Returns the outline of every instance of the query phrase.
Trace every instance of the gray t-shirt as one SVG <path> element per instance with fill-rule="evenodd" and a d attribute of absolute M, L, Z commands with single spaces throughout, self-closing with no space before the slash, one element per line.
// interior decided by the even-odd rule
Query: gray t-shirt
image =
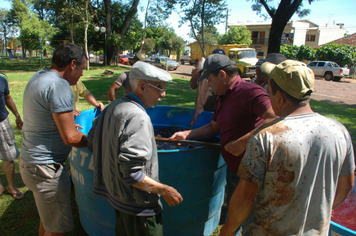
<path fill-rule="evenodd" d="M 115 81 L 115 83 L 119 85 L 120 87 L 123 86 L 124 88 L 124 95 L 128 95 L 131 91 L 131 87 L 129 81 L 129 73 L 131 72 L 125 72 L 121 74 Z"/>
<path fill-rule="evenodd" d="M 337 121 L 320 115 L 316 113 L 311 113 L 280 118 L 270 124 L 260 128 L 249 140 L 243 160 L 238 172 L 241 178 L 258 185 L 259 189 L 257 194 L 254 212 L 254 221 L 251 225 L 251 232 L 255 235 L 328 235 L 331 212 L 339 176 L 347 176 L 353 173 L 355 168 L 354 155 L 351 138 L 345 127 Z"/>
<path fill-rule="evenodd" d="M 53 118 L 52 113 L 58 113 L 72 111 L 73 109 L 73 96 L 68 81 L 59 76 L 56 72 L 48 69 L 44 69 L 36 73 L 29 81 L 24 92 L 23 109 L 23 138 L 21 154 L 21 158 L 27 162 L 41 164 L 47 164 L 55 162 L 62 163 L 66 160 L 71 150 L 71 146 L 65 145 L 61 138 L 59 131 Z"/>

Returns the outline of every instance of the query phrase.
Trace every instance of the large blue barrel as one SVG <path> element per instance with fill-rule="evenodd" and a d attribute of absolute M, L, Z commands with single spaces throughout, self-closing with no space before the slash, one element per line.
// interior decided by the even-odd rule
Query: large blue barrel
<path fill-rule="evenodd" d="M 164 234 L 168 236 L 181 235 L 211 235 L 218 225 L 220 217 L 220 210 L 223 203 L 226 171 L 226 165 L 221 156 L 219 149 L 212 147 L 206 147 L 201 146 L 193 148 L 162 150 L 158 151 L 160 174 L 160 181 L 177 189 L 182 195 L 184 200 L 180 205 L 173 207 L 169 207 L 162 198 L 163 208 L 163 220 Z M 108 202 L 92 195 L 93 185 L 93 160 L 92 155 L 87 148 L 73 148 L 70 156 L 71 170 L 81 222 L 83 227 L 89 235 L 114 235 L 114 226 L 115 222 L 114 210 Z M 189 128 L 196 128 L 209 123 L 212 115 L 212 112 L 203 112 L 198 118 L 193 127 L 188 124 L 194 115 L 194 109 L 183 108 L 168 106 L 159 106 L 146 110 L 151 118 L 154 127 L 176 127 L 185 129 Z M 76 123 L 82 125 L 84 134 L 90 130 L 92 120 L 96 115 L 93 109 L 91 110 L 83 111 L 79 117 L 76 117 Z"/>

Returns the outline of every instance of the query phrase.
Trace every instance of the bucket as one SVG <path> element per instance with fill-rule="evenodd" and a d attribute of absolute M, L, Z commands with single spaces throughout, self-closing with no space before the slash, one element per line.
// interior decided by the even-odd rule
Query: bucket
<path fill-rule="evenodd" d="M 161 182 L 175 188 L 180 192 L 184 199 L 182 203 L 171 208 L 161 199 L 163 206 L 163 228 L 165 236 L 186 235 L 211 235 L 218 225 L 220 218 L 220 213 L 224 198 L 224 190 L 226 182 L 226 166 L 218 148 L 198 146 L 199 147 L 167 150 L 158 150 L 159 168 L 159 177 Z M 92 153 L 86 148 L 73 148 L 70 156 L 71 170 L 81 223 L 86 232 L 91 236 L 100 235 L 115 235 L 115 215 L 113 207 L 106 201 L 93 196 L 93 160 Z M 185 129 L 197 128 L 210 122 L 212 114 L 211 112 L 202 112 L 192 128 L 189 123 L 194 115 L 194 109 L 166 106 L 157 106 L 147 110 L 154 127 L 180 128 Z M 76 124 L 83 126 L 83 132 L 87 133 L 90 129 L 92 121 L 96 115 L 95 109 L 84 111 L 76 119 Z"/>

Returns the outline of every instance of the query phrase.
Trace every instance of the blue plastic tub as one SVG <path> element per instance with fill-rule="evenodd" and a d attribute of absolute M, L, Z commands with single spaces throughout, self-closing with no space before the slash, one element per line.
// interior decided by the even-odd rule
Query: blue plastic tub
<path fill-rule="evenodd" d="M 221 156 L 219 149 L 212 147 L 202 147 L 166 150 L 158 150 L 160 173 L 160 181 L 175 188 L 182 194 L 184 200 L 180 205 L 173 207 L 169 207 L 162 198 L 163 208 L 163 216 L 164 234 L 168 236 L 181 235 L 211 235 L 219 223 L 221 206 L 223 205 L 226 170 L 226 165 Z M 93 162 L 92 155 L 87 148 L 73 148 L 70 156 L 71 170 L 81 222 L 83 227 L 89 235 L 114 235 L 114 220 L 115 222 L 114 210 L 108 202 L 92 195 L 93 185 Z M 194 115 L 194 109 L 183 108 L 168 106 L 157 106 L 156 108 L 147 110 L 155 127 L 168 127 L 191 128 L 189 123 Z M 76 123 L 82 125 L 84 134 L 90 130 L 92 120 L 97 115 L 93 108 L 92 110 L 83 111 L 80 116 L 76 118 Z M 198 118 L 194 126 L 196 128 L 209 123 L 212 115 L 212 112 L 203 112 Z"/>

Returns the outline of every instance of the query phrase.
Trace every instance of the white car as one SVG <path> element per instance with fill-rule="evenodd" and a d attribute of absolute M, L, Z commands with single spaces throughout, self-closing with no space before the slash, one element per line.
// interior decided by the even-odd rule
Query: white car
<path fill-rule="evenodd" d="M 314 72 L 315 76 L 323 77 L 328 81 L 332 80 L 336 81 L 340 81 L 340 79 L 344 77 L 343 70 L 337 63 L 330 61 L 314 61 L 310 63 L 309 62 L 308 67 Z"/>

